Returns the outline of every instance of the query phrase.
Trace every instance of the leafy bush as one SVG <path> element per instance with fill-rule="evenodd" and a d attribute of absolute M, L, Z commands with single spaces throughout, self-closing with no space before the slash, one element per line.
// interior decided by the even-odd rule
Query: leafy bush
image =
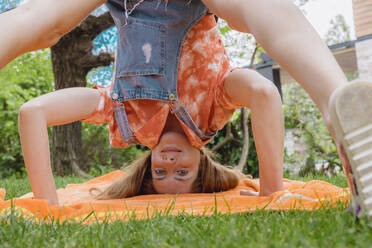
<path fill-rule="evenodd" d="M 49 50 L 43 50 L 26 54 L 20 57 L 11 63 L 0 72 L 0 133 L 1 137 L 0 142 L 0 177 L 8 176 L 16 172 L 20 173 L 24 173 L 24 165 L 17 125 L 18 121 L 18 111 L 22 104 L 35 97 L 53 90 L 53 76 Z"/>
<path fill-rule="evenodd" d="M 102 175 L 115 169 L 119 169 L 124 166 L 128 165 L 140 156 L 145 148 L 141 146 L 132 146 L 125 149 L 112 147 L 109 143 L 109 132 L 107 124 L 103 125 L 98 125 L 83 123 L 82 127 L 83 139 L 83 152 L 86 160 L 87 166 L 85 167 L 90 168 L 90 174 L 94 176 Z"/>
<path fill-rule="evenodd" d="M 235 139 L 225 145 L 220 149 L 216 152 L 216 156 L 219 162 L 225 165 L 235 167 L 239 162 L 241 156 L 243 145 L 243 137 L 240 118 L 240 111 L 236 111 L 231 121 L 232 125 L 232 131 L 234 135 Z M 249 132 L 249 152 L 246 164 L 244 168 L 243 173 L 251 175 L 254 177 L 258 177 L 258 160 L 255 145 L 251 128 L 251 120 L 250 115 L 248 120 Z M 216 136 L 207 146 L 208 148 L 212 149 L 216 145 L 223 141 L 226 135 L 226 125 Z"/>
<path fill-rule="evenodd" d="M 321 161 L 328 164 L 328 168 L 333 170 L 337 167 L 341 167 L 341 163 L 338 156 L 336 147 L 325 125 L 320 112 L 307 93 L 297 84 L 289 84 L 283 86 L 284 113 L 285 117 L 285 129 L 295 128 L 299 130 L 299 136 L 303 137 L 307 145 L 308 149 L 307 155 L 304 162 L 298 159 L 303 159 L 295 154 L 294 156 L 289 156 L 286 153 L 285 160 L 286 163 L 297 164 L 305 164 L 303 168 L 300 171 L 300 175 L 312 174 L 316 174 L 315 165 L 317 162 Z"/>

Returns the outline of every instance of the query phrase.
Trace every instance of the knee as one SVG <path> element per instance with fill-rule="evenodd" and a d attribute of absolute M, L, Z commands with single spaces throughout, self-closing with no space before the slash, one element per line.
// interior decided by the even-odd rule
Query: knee
<path fill-rule="evenodd" d="M 240 69 L 232 72 L 230 79 L 231 83 L 231 87 L 234 87 L 250 93 L 262 97 L 270 97 L 279 92 L 276 87 L 271 81 L 267 79 L 255 70 L 249 69 Z"/>
<path fill-rule="evenodd" d="M 34 101 L 30 100 L 32 101 L 27 102 L 20 107 L 19 112 L 18 119 L 20 124 L 25 122 L 29 122 L 31 120 L 35 118 L 38 118 L 42 112 L 42 105 L 38 102 Z"/>
<path fill-rule="evenodd" d="M 254 93 L 253 94 L 262 99 L 268 101 L 280 99 L 280 95 L 278 90 L 276 86 L 269 80 L 263 77 L 259 84 L 255 85 L 254 90 L 253 88 Z"/>
<path fill-rule="evenodd" d="M 248 107 L 255 103 L 273 101 L 281 101 L 280 95 L 278 90 L 276 86 L 270 81 L 258 73 L 257 71 L 248 69 L 240 69 L 232 72 L 227 79 L 225 83 L 225 88 L 227 92 L 233 99 L 237 100 L 243 104 Z"/>
<path fill-rule="evenodd" d="M 261 81 L 264 79 L 257 71 L 250 69 L 236 69 L 229 74 L 227 78 L 227 81 L 230 87 L 239 88 L 243 88 L 246 90 L 250 89 L 254 86 L 255 82 Z"/>

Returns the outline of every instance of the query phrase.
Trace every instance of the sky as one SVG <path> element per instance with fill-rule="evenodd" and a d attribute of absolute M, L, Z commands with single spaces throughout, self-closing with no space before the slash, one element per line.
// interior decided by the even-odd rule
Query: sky
<path fill-rule="evenodd" d="M 352 0 L 313 0 L 308 3 L 304 8 L 306 12 L 306 16 L 321 36 L 324 37 L 330 27 L 330 20 L 338 14 L 342 14 L 351 30 L 351 35 L 353 40 L 355 37 L 354 24 L 353 19 L 352 4 Z"/>

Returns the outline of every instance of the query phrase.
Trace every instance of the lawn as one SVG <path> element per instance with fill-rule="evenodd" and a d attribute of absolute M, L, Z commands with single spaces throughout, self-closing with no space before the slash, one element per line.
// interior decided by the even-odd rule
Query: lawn
<path fill-rule="evenodd" d="M 0 219 L 0 247 L 333 247 L 372 247 L 372 229 L 367 224 L 365 218 L 357 222 L 353 215 L 347 212 L 346 207 L 341 205 L 335 209 L 326 209 L 310 212 L 297 211 L 281 212 L 272 212 L 258 211 L 252 214 L 232 215 L 217 215 L 210 217 L 192 217 L 188 216 L 172 217 L 158 217 L 151 220 L 120 222 L 105 224 L 82 225 L 78 224 L 34 224 L 30 222 L 16 219 Z M 18 196 L 30 191 L 27 179 L 9 178 L 1 181 L 0 186 L 7 189 L 8 197 Z M 346 186 L 345 177 L 341 175 L 333 178 L 322 177 L 308 178 L 302 178 L 301 180 L 321 179 L 342 187 Z M 64 178 L 56 178 L 57 187 L 62 187 L 69 183 L 83 182 L 81 178 L 66 177 Z"/>

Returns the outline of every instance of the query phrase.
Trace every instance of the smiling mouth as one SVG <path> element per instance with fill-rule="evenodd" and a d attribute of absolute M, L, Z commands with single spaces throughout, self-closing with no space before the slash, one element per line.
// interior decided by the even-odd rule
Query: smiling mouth
<path fill-rule="evenodd" d="M 163 152 L 182 152 L 180 149 L 175 146 L 166 146 L 160 151 Z"/>

